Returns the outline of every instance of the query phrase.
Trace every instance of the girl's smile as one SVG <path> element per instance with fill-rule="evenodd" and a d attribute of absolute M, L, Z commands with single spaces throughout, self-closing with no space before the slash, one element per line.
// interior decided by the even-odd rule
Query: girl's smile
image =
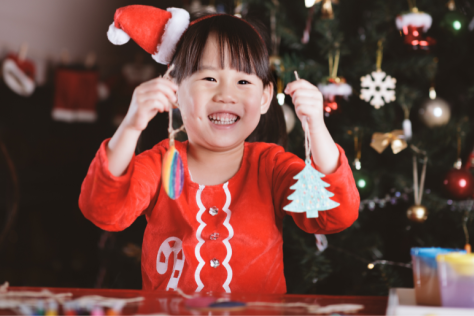
<path fill-rule="evenodd" d="M 227 112 L 216 112 L 218 113 L 213 113 L 208 116 L 209 120 L 216 125 L 220 125 L 219 128 L 224 127 L 226 127 L 234 124 L 238 121 L 240 117 L 237 115 L 233 113 Z"/>

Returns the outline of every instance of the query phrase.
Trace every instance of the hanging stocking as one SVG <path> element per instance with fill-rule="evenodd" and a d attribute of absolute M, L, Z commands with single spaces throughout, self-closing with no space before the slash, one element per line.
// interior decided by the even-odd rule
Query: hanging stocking
<path fill-rule="evenodd" d="M 98 101 L 98 89 L 99 83 L 97 70 L 92 70 L 81 67 L 60 67 L 56 70 L 55 81 L 56 85 L 55 90 L 54 104 L 52 114 L 53 119 L 58 121 L 73 122 L 93 122 L 97 119 L 96 104 Z"/>

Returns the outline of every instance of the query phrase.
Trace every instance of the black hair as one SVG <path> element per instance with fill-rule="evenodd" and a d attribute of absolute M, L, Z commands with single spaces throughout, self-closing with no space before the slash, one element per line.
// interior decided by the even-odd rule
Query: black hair
<path fill-rule="evenodd" d="M 229 51 L 230 65 L 233 69 L 250 74 L 254 74 L 261 79 L 264 87 L 275 83 L 270 69 L 268 51 L 261 33 L 257 29 L 261 26 L 253 25 L 237 17 L 226 14 L 218 14 L 212 16 L 202 17 L 190 25 L 178 42 L 174 55 L 170 63 L 176 65 L 170 75 L 175 78 L 178 84 L 199 70 L 202 57 L 207 40 L 210 34 L 217 36 L 221 67 L 225 68 L 225 50 Z M 274 98 L 267 113 L 262 116 L 257 127 L 248 138 L 248 142 L 262 141 L 280 144 L 285 147 L 287 137 L 283 111 Z"/>

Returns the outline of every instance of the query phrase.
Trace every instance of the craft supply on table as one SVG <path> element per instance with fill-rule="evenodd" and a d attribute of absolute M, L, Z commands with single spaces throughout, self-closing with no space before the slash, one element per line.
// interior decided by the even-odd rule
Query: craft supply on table
<path fill-rule="evenodd" d="M 474 308 L 474 254 L 470 253 L 450 253 L 446 254 L 442 254 L 437 256 L 439 283 L 442 305 L 449 307 L 465 307 Z"/>
<path fill-rule="evenodd" d="M 415 290 L 410 288 L 392 288 L 389 292 L 388 304 L 386 313 L 380 313 L 389 316 L 455 316 L 470 316 L 474 315 L 474 308 L 449 307 L 417 305 L 415 297 Z"/>
<path fill-rule="evenodd" d="M 441 304 L 440 292 L 438 278 L 438 268 L 436 260 L 436 256 L 439 254 L 443 254 L 461 250 L 442 248 L 412 248 L 411 252 L 413 271 L 414 284 L 417 304 L 421 305 L 440 306 Z"/>
<path fill-rule="evenodd" d="M 194 297 L 186 299 L 185 304 L 186 308 L 190 310 L 194 310 L 202 312 L 225 311 L 227 312 L 242 311 L 247 308 L 250 308 L 264 310 L 290 310 L 294 312 L 303 311 L 303 309 L 306 313 L 317 314 L 346 313 L 353 313 L 362 310 L 365 306 L 357 304 L 337 304 L 322 306 L 315 304 L 300 302 L 248 302 L 232 301 L 226 298 L 204 297 Z"/>
<path fill-rule="evenodd" d="M 92 295 L 83 296 L 73 299 L 71 293 L 54 293 L 48 290 L 34 291 L 8 291 L 9 284 L 7 282 L 0 287 L 0 309 L 12 310 L 23 315 L 43 315 L 47 316 L 66 315 L 93 315 L 97 316 L 110 315 L 120 315 L 122 310 L 126 305 L 140 302 L 144 300 L 144 297 L 126 298 L 115 298 Z"/>

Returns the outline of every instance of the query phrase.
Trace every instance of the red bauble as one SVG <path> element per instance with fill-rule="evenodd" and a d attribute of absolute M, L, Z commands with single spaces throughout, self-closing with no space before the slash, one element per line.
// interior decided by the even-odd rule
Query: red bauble
<path fill-rule="evenodd" d="M 429 47 L 434 45 L 436 44 L 436 40 L 430 37 L 424 36 L 423 31 L 423 27 L 417 27 L 413 26 L 408 26 L 403 28 L 403 32 L 405 36 L 404 41 L 405 44 L 410 45 L 415 49 L 419 48 L 425 50 L 429 49 Z"/>
<path fill-rule="evenodd" d="M 474 189 L 474 179 L 472 175 L 468 170 L 464 169 L 458 169 L 452 168 L 445 176 L 443 182 L 443 186 L 449 198 L 459 200 L 466 199 L 472 196 Z"/>
<path fill-rule="evenodd" d="M 323 105 L 325 116 L 333 115 L 341 112 L 340 102 L 343 97 L 339 96 L 330 96 L 326 98 L 324 98 Z"/>

